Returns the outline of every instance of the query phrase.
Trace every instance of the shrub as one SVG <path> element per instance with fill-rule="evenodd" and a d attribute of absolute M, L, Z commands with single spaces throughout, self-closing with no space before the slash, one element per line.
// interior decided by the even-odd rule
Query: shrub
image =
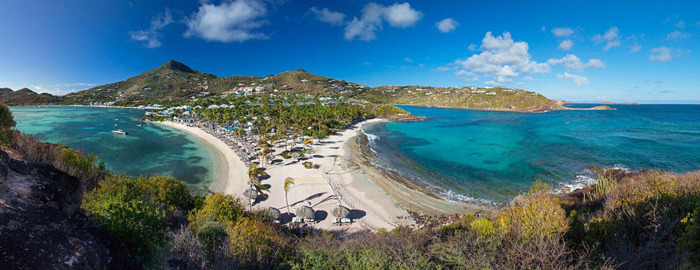
<path fill-rule="evenodd" d="M 148 201 L 134 200 L 130 200 L 126 201 L 115 198 L 116 199 L 104 201 L 95 208 L 86 209 L 87 213 L 92 216 L 103 226 L 118 236 L 134 254 L 147 259 L 151 255 L 164 244 L 164 234 L 167 230 L 165 219 L 165 211 L 159 206 Z"/>
<path fill-rule="evenodd" d="M 84 199 L 81 207 L 100 224 L 119 236 L 134 253 L 147 259 L 156 250 L 162 246 L 165 240 L 165 233 L 167 229 L 166 212 L 174 209 L 187 210 L 180 207 L 186 207 L 190 197 L 182 182 L 169 177 L 154 176 L 149 178 L 143 177 L 132 179 L 123 175 L 111 175 L 99 183 L 99 187 L 90 192 Z"/>
<path fill-rule="evenodd" d="M 557 237 L 566 232 L 568 228 L 568 224 L 564 210 L 551 195 L 545 192 L 550 189 L 547 185 L 536 184 L 528 193 L 523 200 L 519 201 L 513 206 L 503 211 L 499 216 L 497 221 L 504 232 L 515 234 L 525 239 L 538 241 L 547 239 Z"/>
<path fill-rule="evenodd" d="M 308 169 L 312 169 L 313 167 L 313 163 L 309 161 L 304 162 L 302 163 L 305 168 Z"/>
<path fill-rule="evenodd" d="M 142 176 L 135 179 L 134 182 L 134 188 L 139 191 L 139 193 L 162 205 L 168 207 L 168 210 L 180 209 L 184 211 L 188 211 L 192 209 L 194 202 L 193 198 L 187 189 L 185 183 L 169 176 L 155 175 L 157 176 L 146 177 Z"/>
<path fill-rule="evenodd" d="M 497 228 L 495 227 L 494 223 L 487 219 L 481 218 L 471 222 L 470 226 L 473 231 L 477 233 L 481 237 L 491 237 L 495 236 L 498 232 Z"/>
<path fill-rule="evenodd" d="M 196 237 L 202 249 L 204 260 L 207 264 L 211 263 L 216 256 L 216 252 L 225 242 L 227 235 L 226 231 L 219 223 L 213 222 L 209 222 L 202 227 L 196 234 Z"/>
<path fill-rule="evenodd" d="M 11 145 L 14 140 L 14 132 L 10 129 L 16 126 L 16 122 L 15 122 L 12 114 L 8 106 L 0 102 L 0 144 L 7 146 Z"/>
<path fill-rule="evenodd" d="M 235 222 L 229 223 L 227 230 L 230 240 L 230 256 L 244 268 L 250 268 L 254 267 L 263 268 L 267 268 L 281 261 L 283 257 L 290 252 L 290 247 L 287 239 L 284 238 L 278 230 L 264 222 L 256 219 L 244 218 L 240 218 Z"/>
<path fill-rule="evenodd" d="M 679 240 L 679 248 L 681 251 L 685 251 L 689 253 L 688 260 L 690 264 L 694 267 L 700 267 L 700 204 L 693 212 L 688 214 L 681 222 L 686 226 L 680 239 Z"/>
<path fill-rule="evenodd" d="M 188 219 L 193 229 L 198 230 L 206 224 L 213 221 L 226 226 L 230 223 L 235 223 L 244 213 L 245 207 L 238 198 L 235 198 L 229 195 L 225 195 L 218 193 L 206 196 L 202 209 L 197 209 L 191 212 Z"/>

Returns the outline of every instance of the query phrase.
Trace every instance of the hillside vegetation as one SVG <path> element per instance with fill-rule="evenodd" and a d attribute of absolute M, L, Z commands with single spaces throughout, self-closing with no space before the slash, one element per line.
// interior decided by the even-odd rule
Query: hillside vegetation
<path fill-rule="evenodd" d="M 563 109 L 562 105 L 539 94 L 533 92 L 517 89 L 501 88 L 456 87 L 446 88 L 412 86 L 396 87 L 385 86 L 375 88 L 363 94 L 370 100 L 385 103 L 424 106 L 457 108 L 481 110 L 511 111 L 537 112 L 550 110 Z"/>
<path fill-rule="evenodd" d="M 350 82 L 316 75 L 301 69 L 263 77 L 253 76 L 239 76 L 221 77 L 197 71 L 177 61 L 171 60 L 157 68 L 119 82 L 99 86 L 60 97 L 47 94 L 12 94 L 3 100 L 13 105 L 22 104 L 42 104 L 47 103 L 70 104 L 101 104 L 114 102 L 123 105 L 133 105 L 139 103 L 162 104 L 164 100 L 178 100 L 189 101 L 205 99 L 212 96 L 241 91 L 249 94 L 262 96 L 277 93 L 284 93 L 318 97 L 341 97 L 345 100 L 361 100 L 378 104 L 391 105 L 395 104 L 489 110 L 535 112 L 560 109 L 565 109 L 560 104 L 536 93 L 517 89 L 502 88 L 456 87 L 445 88 L 424 86 L 382 86 L 373 88 Z M 0 99 L 4 96 L 6 91 L 0 91 Z"/>
<path fill-rule="evenodd" d="M 10 105 L 16 105 L 39 104 L 49 104 L 58 102 L 62 101 L 60 97 L 57 97 L 50 94 L 44 93 L 39 94 L 29 89 L 25 88 L 20 89 L 15 91 L 9 88 L 0 88 L 0 101 Z"/>

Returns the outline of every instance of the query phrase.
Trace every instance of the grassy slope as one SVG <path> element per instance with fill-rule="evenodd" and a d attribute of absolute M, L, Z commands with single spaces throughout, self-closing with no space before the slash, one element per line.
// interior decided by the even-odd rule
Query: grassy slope
<path fill-rule="evenodd" d="M 410 86 L 406 87 L 379 87 L 368 93 L 367 97 L 377 102 L 395 104 L 440 107 L 460 108 L 482 110 L 515 111 L 537 112 L 538 111 L 561 109 L 561 105 L 537 93 L 517 89 L 499 88 L 480 88 L 476 89 L 464 88 L 439 88 L 427 87 Z"/>

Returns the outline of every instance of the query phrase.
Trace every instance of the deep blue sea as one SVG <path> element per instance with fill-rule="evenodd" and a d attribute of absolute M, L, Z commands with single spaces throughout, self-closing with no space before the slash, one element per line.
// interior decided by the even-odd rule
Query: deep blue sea
<path fill-rule="evenodd" d="M 145 123 L 140 127 L 137 117 L 143 117 L 145 111 L 133 109 L 62 106 L 50 106 L 46 107 L 13 107 L 11 110 L 17 123 L 17 129 L 25 133 L 33 135 L 44 141 L 61 144 L 90 153 L 95 153 L 111 172 L 123 172 L 131 176 L 161 174 L 173 176 L 187 183 L 195 191 L 201 191 L 207 188 L 213 180 L 213 172 L 212 168 L 213 158 L 207 144 L 180 131 L 163 126 Z M 128 132 L 128 136 L 112 134 L 110 130 L 121 129 Z"/>
<path fill-rule="evenodd" d="M 611 111 L 555 111 L 544 113 L 529 113 L 495 112 L 403 106 L 398 106 L 416 115 L 427 116 L 427 122 L 385 122 L 366 127 L 364 131 L 371 138 L 371 146 L 378 154 L 377 164 L 385 168 L 395 170 L 418 181 L 426 183 L 437 192 L 449 200 L 470 202 L 503 203 L 524 192 L 538 179 L 558 187 L 577 185 L 591 181 L 595 176 L 587 169 L 593 166 L 615 167 L 631 171 L 654 169 L 682 172 L 700 169 L 700 105 L 610 105 L 618 110 Z M 573 107 L 591 107 L 598 104 L 574 104 Z"/>

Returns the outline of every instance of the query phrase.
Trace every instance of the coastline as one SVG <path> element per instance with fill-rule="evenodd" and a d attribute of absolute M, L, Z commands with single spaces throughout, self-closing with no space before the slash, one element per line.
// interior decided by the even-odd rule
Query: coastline
<path fill-rule="evenodd" d="M 438 197 L 420 185 L 394 172 L 372 164 L 375 155 L 370 148 L 368 139 L 366 135 L 358 130 L 358 134 L 349 141 L 349 145 L 352 150 L 352 155 L 353 161 L 361 167 L 372 180 L 376 184 L 382 188 L 389 196 L 412 212 L 424 215 L 433 216 L 459 214 L 475 213 L 488 210 L 487 208 L 471 205 L 449 202 Z"/>
<path fill-rule="evenodd" d="M 586 108 L 573 108 L 560 105 L 553 107 L 546 107 L 535 108 L 527 110 L 519 110 L 496 108 L 485 108 L 481 109 L 477 108 L 452 107 L 448 106 L 430 105 L 400 104 L 392 104 L 392 106 L 408 106 L 430 108 L 450 109 L 478 111 L 499 112 L 524 113 L 545 113 L 551 111 L 562 111 L 571 110 L 586 111 L 609 110 L 615 110 L 617 109 L 607 106 L 603 105 Z"/>
<path fill-rule="evenodd" d="M 350 144 L 364 125 L 385 121 L 380 119 L 373 119 L 356 123 L 347 129 L 312 144 L 313 155 L 306 160 L 320 165 L 320 169 L 307 169 L 297 160 L 281 160 L 278 164 L 266 166 L 266 170 L 271 178 L 261 181 L 270 187 L 269 197 L 253 205 L 253 209 L 265 209 L 272 207 L 279 209 L 284 215 L 287 211 L 283 187 L 284 180 L 288 177 L 295 178 L 295 183 L 288 192 L 289 209 L 293 214 L 299 206 L 311 206 L 317 213 L 317 222 L 313 228 L 348 233 L 370 230 L 375 231 L 383 228 L 390 229 L 400 226 L 414 226 L 415 222 L 408 211 L 394 199 L 392 195 L 375 182 L 372 174 L 356 164 L 353 158 L 353 150 Z M 220 139 L 197 127 L 171 122 L 149 122 L 177 129 L 198 138 L 214 149 L 214 180 L 210 186 L 211 191 L 240 197 L 248 187 L 247 168 L 235 151 Z M 351 209 L 352 225 L 334 226 L 331 221 L 331 210 L 341 204 Z M 274 144 L 273 153 L 284 151 L 284 147 Z"/>

